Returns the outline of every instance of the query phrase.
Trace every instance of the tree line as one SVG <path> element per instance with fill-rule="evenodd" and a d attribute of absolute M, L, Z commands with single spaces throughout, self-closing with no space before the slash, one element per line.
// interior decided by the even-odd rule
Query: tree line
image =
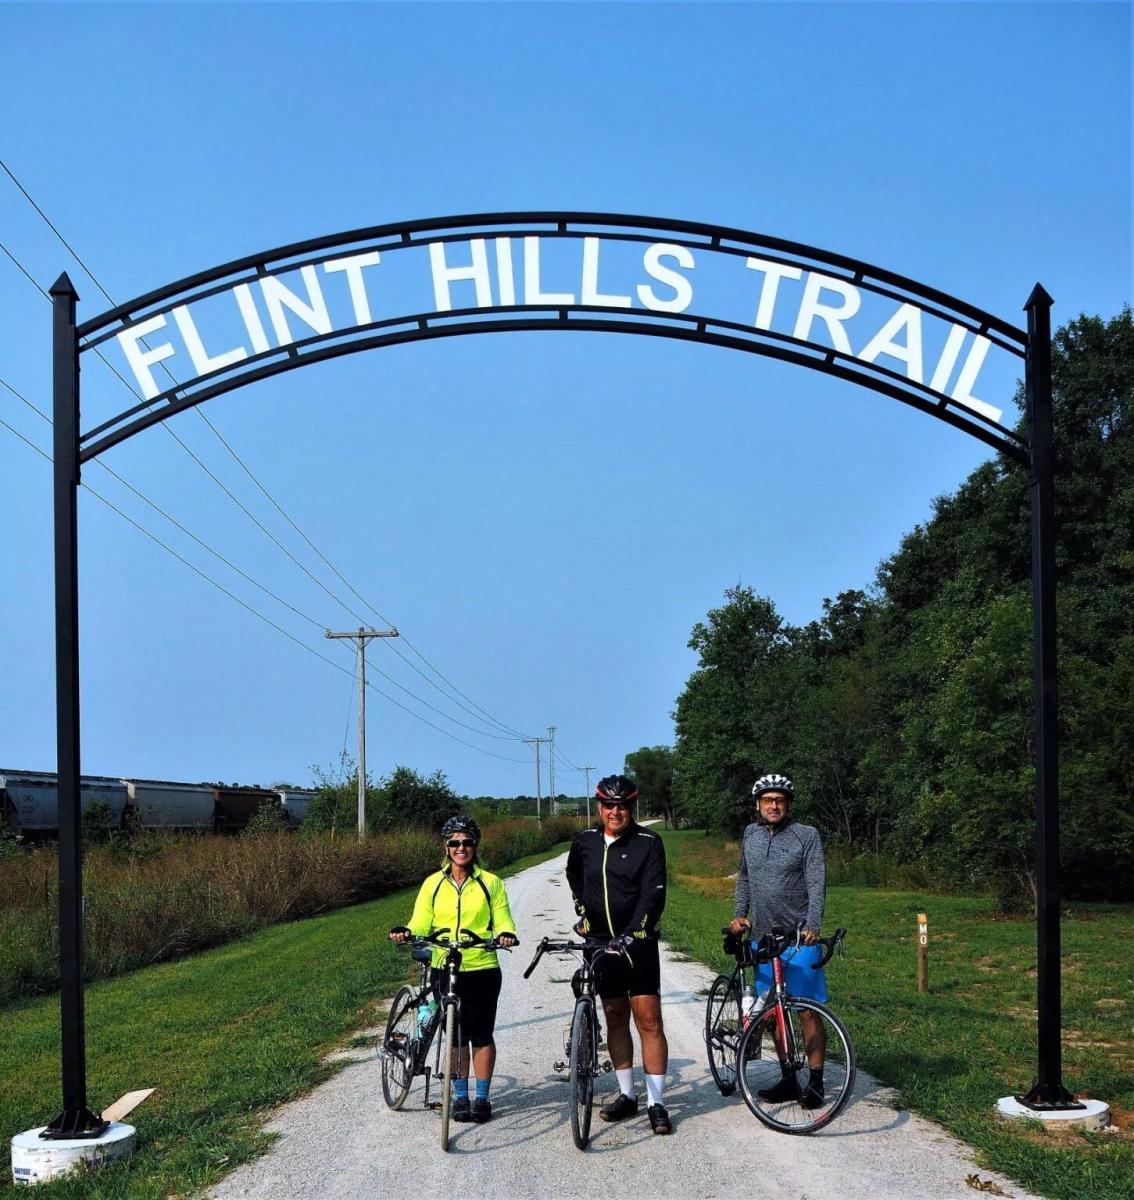
<path fill-rule="evenodd" d="M 369 833 L 385 833 L 412 827 L 436 832 L 448 817 L 459 812 L 473 817 L 482 824 L 517 817 L 551 816 L 552 798 L 518 795 L 513 797 L 469 796 L 454 791 L 443 770 L 437 769 L 427 776 L 412 767 L 398 765 L 388 774 L 373 782 L 368 771 L 365 793 L 365 826 Z M 303 824 L 314 831 L 357 831 L 358 787 L 357 766 L 345 755 L 336 769 L 313 768 L 316 793 Z M 555 798 L 555 811 L 562 815 L 586 813 L 586 799 L 559 794 Z"/>
<path fill-rule="evenodd" d="M 734 832 L 745 818 L 747 792 L 756 773 L 779 770 L 795 780 L 798 816 L 819 826 L 827 838 L 868 853 L 925 865 L 956 887 L 994 887 L 1007 902 L 1025 900 L 1033 883 L 1034 797 L 1029 485 L 1026 469 L 1000 455 L 976 469 L 954 493 L 935 500 L 931 518 L 914 529 L 879 567 L 873 585 L 824 600 L 822 617 L 798 627 L 783 620 L 771 599 L 738 585 L 693 628 L 689 643 L 699 661 L 675 704 L 675 747 L 642 747 L 626 763 L 654 769 L 672 820 Z M 1111 320 L 1082 316 L 1058 330 L 1053 345 L 1054 416 L 1057 450 L 1057 547 L 1063 887 L 1080 898 L 1134 899 L 1134 414 L 1134 319 L 1128 307 Z"/>

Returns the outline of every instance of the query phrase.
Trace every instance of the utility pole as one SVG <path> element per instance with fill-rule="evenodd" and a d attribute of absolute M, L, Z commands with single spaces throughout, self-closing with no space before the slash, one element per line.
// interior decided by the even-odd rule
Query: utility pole
<path fill-rule="evenodd" d="M 549 744 L 549 790 L 551 815 L 557 815 L 558 811 L 557 806 L 555 782 L 555 762 L 554 758 L 555 752 L 554 744 L 556 728 L 552 723 L 547 726 Z"/>
<path fill-rule="evenodd" d="M 586 803 L 587 807 L 587 819 L 589 824 L 591 820 L 591 791 L 589 781 L 590 772 L 597 768 L 588 765 L 580 768 L 585 774 Z"/>
<path fill-rule="evenodd" d="M 365 649 L 367 640 L 371 638 L 391 638 L 400 636 L 396 627 L 385 631 L 369 630 L 360 627 L 357 632 L 324 632 L 327 639 L 338 639 L 357 640 L 359 687 L 359 705 L 358 728 L 359 747 L 357 776 L 358 790 L 357 806 L 358 836 L 360 840 L 364 837 L 365 829 L 366 749 L 366 717 L 365 704 L 366 694 Z"/>
<path fill-rule="evenodd" d="M 541 806 L 540 745 L 548 739 L 537 737 L 522 739 L 526 742 L 534 745 L 535 751 L 536 780 L 537 790 L 537 820 L 542 820 Z"/>

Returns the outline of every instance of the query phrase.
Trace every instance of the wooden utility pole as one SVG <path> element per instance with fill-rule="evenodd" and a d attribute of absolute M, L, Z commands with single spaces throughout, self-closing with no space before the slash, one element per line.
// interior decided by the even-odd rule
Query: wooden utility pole
<path fill-rule="evenodd" d="M 523 738 L 525 742 L 534 745 L 535 751 L 536 780 L 537 790 L 537 820 L 542 820 L 541 803 L 541 778 L 540 745 L 548 739 L 539 737 Z"/>
<path fill-rule="evenodd" d="M 589 781 L 590 772 L 596 768 L 591 765 L 580 768 L 585 774 L 585 781 L 587 816 L 588 825 L 591 821 L 591 791 Z"/>
<path fill-rule="evenodd" d="M 340 639 L 357 640 L 359 687 L 359 706 L 358 729 L 359 747 L 357 777 L 358 809 L 358 836 L 360 841 L 365 835 L 366 749 L 366 718 L 365 701 L 366 695 L 365 648 L 367 640 L 371 638 L 390 638 L 399 636 L 396 627 L 385 631 L 367 630 L 361 627 L 355 632 L 337 632 L 326 631 L 325 637 L 329 639 Z"/>

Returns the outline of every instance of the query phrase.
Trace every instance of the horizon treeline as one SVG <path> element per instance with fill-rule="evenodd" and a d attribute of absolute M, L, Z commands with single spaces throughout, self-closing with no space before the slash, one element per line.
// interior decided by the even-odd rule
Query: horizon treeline
<path fill-rule="evenodd" d="M 676 702 L 674 797 L 682 823 L 735 832 L 748 818 L 747 794 L 756 772 L 782 771 L 796 782 L 796 818 L 818 825 L 827 839 L 872 854 L 926 866 L 958 888 L 994 889 L 1006 903 L 1018 904 L 1030 896 L 1034 851 L 1033 660 L 1028 477 L 1026 469 L 1000 456 L 976 469 L 953 494 L 936 499 L 931 518 L 904 537 L 896 552 L 881 563 L 871 588 L 845 590 L 823 604 L 823 617 L 798 627 L 783 621 L 771 600 L 740 584 L 693 629 L 689 644 L 700 660 Z M 1057 463 L 1058 647 L 1063 888 L 1070 897 L 1118 900 L 1134 898 L 1134 320 L 1129 306 L 1110 321 L 1081 315 L 1055 334 L 1052 359 Z"/>

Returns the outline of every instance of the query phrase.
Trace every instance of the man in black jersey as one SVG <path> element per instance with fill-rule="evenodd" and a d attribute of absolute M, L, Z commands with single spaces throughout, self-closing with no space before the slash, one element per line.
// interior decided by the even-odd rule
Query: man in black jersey
<path fill-rule="evenodd" d="M 631 779 L 619 775 L 603 778 L 596 788 L 601 824 L 581 832 L 573 840 L 567 863 L 567 879 L 580 920 L 578 928 L 592 938 L 609 938 L 609 947 L 594 956 L 596 987 L 602 1000 L 607 1024 L 607 1044 L 619 1083 L 619 1095 L 599 1111 L 601 1119 L 614 1122 L 636 1114 L 639 1109 L 633 1082 L 633 1044 L 630 1032 L 631 1013 L 641 1042 L 648 1103 L 647 1112 L 654 1134 L 670 1134 L 671 1122 L 663 1101 L 668 1052 L 661 1011 L 658 923 L 666 901 L 666 865 L 662 838 L 634 821 L 633 809 L 638 789 Z"/>

